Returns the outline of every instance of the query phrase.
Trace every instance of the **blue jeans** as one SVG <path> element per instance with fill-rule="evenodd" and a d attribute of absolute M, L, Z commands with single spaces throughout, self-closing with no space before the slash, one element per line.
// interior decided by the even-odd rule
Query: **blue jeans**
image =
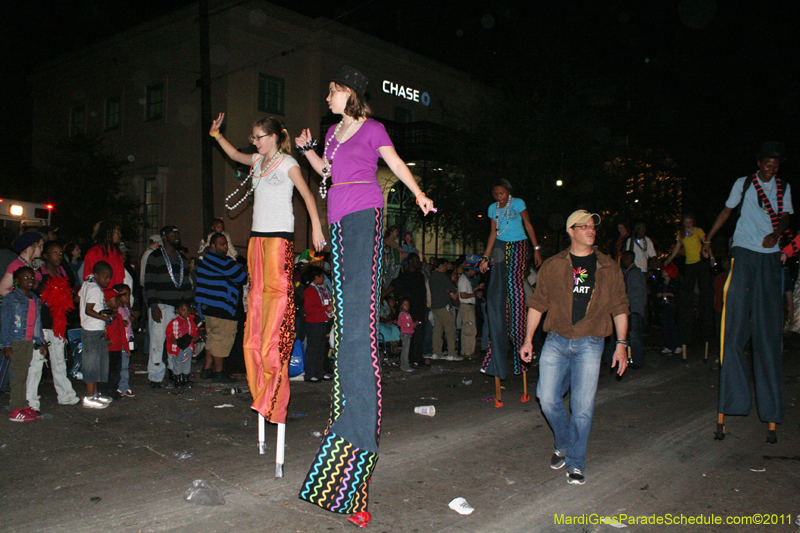
<path fill-rule="evenodd" d="M 121 360 L 120 379 L 119 383 L 118 388 L 123 393 L 130 389 L 129 378 L 129 367 L 130 357 L 129 352 L 123 352 L 121 355 Z"/>
<path fill-rule="evenodd" d="M 605 340 L 601 337 L 587 337 L 575 339 L 567 339 L 553 332 L 549 332 L 541 353 L 539 365 L 539 379 L 537 387 L 537 395 L 546 418 L 554 433 L 556 450 L 566 453 L 565 460 L 567 469 L 576 468 L 583 471 L 585 467 L 586 448 L 592 421 L 600 362 Z M 571 417 L 567 412 L 562 398 L 570 389 L 570 403 Z"/>

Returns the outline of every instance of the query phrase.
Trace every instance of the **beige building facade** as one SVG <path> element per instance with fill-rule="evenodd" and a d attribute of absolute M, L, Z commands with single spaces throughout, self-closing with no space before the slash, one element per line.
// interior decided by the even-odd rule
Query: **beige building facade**
<path fill-rule="evenodd" d="M 488 90 L 460 71 L 324 18 L 312 19 L 260 1 L 210 1 L 211 115 L 226 112 L 223 132 L 235 147 L 247 148 L 253 122 L 267 115 L 282 119 L 292 138 L 307 127 L 318 141 L 338 118 L 329 113 L 325 99 L 328 80 L 340 65 L 347 64 L 363 72 L 370 80 L 367 92 L 374 117 L 385 124 L 400 154 L 423 184 L 434 175 L 439 165 L 436 148 L 444 142 L 457 142 L 458 135 L 469 134 L 470 114 L 489 97 Z M 212 142 L 200 117 L 200 62 L 198 6 L 192 5 L 45 64 L 31 78 L 34 108 L 33 163 L 41 166 L 54 139 L 79 133 L 99 134 L 117 157 L 128 160 L 129 188 L 141 200 L 144 217 L 149 226 L 142 231 L 141 240 L 165 224 L 177 224 L 191 253 L 209 229 L 202 226 L 201 143 Z M 387 167 L 381 166 L 378 173 L 387 198 L 387 223 L 414 230 L 417 247 L 429 254 L 456 255 L 463 250 L 415 221 L 413 201 Z M 227 229 L 240 253 L 246 250 L 252 212 L 250 200 L 229 212 L 224 201 L 239 185 L 237 168 L 214 143 L 213 158 L 214 214 L 225 219 Z M 310 231 L 307 215 L 300 197 L 295 195 L 295 249 L 301 251 L 310 245 Z M 300 165 L 316 198 L 325 229 L 325 203 L 317 194 L 319 179 L 302 160 Z"/>

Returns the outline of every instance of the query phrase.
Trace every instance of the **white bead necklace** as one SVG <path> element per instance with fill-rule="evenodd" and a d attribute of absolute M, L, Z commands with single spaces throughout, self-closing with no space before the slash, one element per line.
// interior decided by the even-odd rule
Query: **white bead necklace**
<path fill-rule="evenodd" d="M 509 195 L 509 199 L 503 213 L 503 217 L 505 218 L 506 224 L 502 231 L 499 230 L 501 218 L 500 213 L 500 202 L 497 200 L 496 207 L 495 219 L 496 225 L 496 230 L 497 236 L 501 236 L 508 228 L 510 224 L 509 219 L 509 212 L 513 203 L 513 197 Z"/>
<path fill-rule="evenodd" d="M 347 128 L 341 137 L 342 141 L 339 141 L 329 159 L 327 155 L 329 146 L 332 140 L 336 138 L 343 123 L 344 119 L 342 119 L 336 128 L 333 135 L 327 140 L 323 154 L 324 165 L 322 171 L 323 178 L 319 190 L 320 195 L 322 199 L 325 199 L 327 195 L 327 181 L 331 176 L 331 168 L 335 155 L 342 143 L 345 139 L 350 129 L 359 120 L 353 120 Z"/>
<path fill-rule="evenodd" d="M 282 159 L 273 165 L 273 162 L 283 153 L 282 149 L 278 149 L 275 153 L 269 160 L 266 165 L 267 170 L 263 171 L 260 175 L 254 176 L 254 170 L 259 163 L 263 161 L 265 157 L 263 156 L 251 166 L 250 172 L 247 178 L 229 195 L 225 198 L 225 206 L 230 212 L 235 209 L 255 192 L 262 179 L 275 169 L 282 161 Z M 229 200 L 238 193 L 244 187 L 246 190 L 244 196 L 232 206 L 228 205 Z M 251 184 L 249 191 L 246 187 L 249 180 Z M 257 182 L 254 180 L 258 178 Z"/>

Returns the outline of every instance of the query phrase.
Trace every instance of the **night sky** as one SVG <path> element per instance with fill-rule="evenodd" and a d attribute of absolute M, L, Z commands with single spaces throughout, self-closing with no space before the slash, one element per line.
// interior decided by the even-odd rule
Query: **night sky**
<path fill-rule="evenodd" d="M 800 2 L 787 0 L 751 2 L 608 0 L 553 2 L 469 2 L 405 0 L 401 2 L 361 1 L 326 2 L 297 0 L 272 2 L 311 17 L 325 16 L 464 70 L 486 84 L 509 90 L 518 100 L 528 98 L 527 87 L 533 88 L 554 72 L 565 72 L 589 80 L 607 96 L 615 118 L 609 126 L 615 135 L 628 136 L 632 145 L 663 150 L 678 163 L 678 174 L 686 178 L 687 203 L 708 202 L 708 191 L 724 197 L 734 178 L 754 170 L 755 153 L 764 139 L 786 142 L 788 159 L 780 175 L 791 182 L 796 171 L 795 160 L 800 154 L 800 61 L 792 50 L 800 49 Z M 0 171 L 17 172 L 24 167 L 30 128 L 25 77 L 33 65 L 192 2 L 181 0 L 139 0 L 135 2 L 108 2 L 104 0 L 75 0 L 48 4 L 46 11 L 37 2 L 17 3 L 3 10 L 0 37 L 4 52 L 2 93 L 7 121 L 1 133 L 3 147 Z"/>

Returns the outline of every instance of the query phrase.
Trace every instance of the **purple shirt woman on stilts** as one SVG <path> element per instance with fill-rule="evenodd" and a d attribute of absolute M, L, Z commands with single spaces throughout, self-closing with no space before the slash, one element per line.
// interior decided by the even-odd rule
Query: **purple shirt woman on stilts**
<path fill-rule="evenodd" d="M 349 521 L 364 528 L 372 517 L 367 510 L 368 484 L 377 461 L 381 418 L 381 385 L 378 352 L 378 327 L 384 197 L 376 176 L 378 158 L 382 157 L 390 169 L 410 190 L 425 215 L 433 208 L 433 202 L 422 192 L 408 168 L 398 155 L 382 124 L 369 118 L 370 111 L 365 99 L 367 77 L 354 69 L 344 65 L 330 81 L 327 102 L 332 112 L 343 119 L 326 133 L 322 159 L 313 149 L 316 144 L 307 128 L 296 140 L 298 150 L 305 155 L 314 170 L 323 177 L 319 194 L 324 198 L 328 197 L 328 214 L 332 241 L 335 369 L 330 420 L 320 447 L 300 491 L 301 498 L 333 512 L 350 514 Z"/>

